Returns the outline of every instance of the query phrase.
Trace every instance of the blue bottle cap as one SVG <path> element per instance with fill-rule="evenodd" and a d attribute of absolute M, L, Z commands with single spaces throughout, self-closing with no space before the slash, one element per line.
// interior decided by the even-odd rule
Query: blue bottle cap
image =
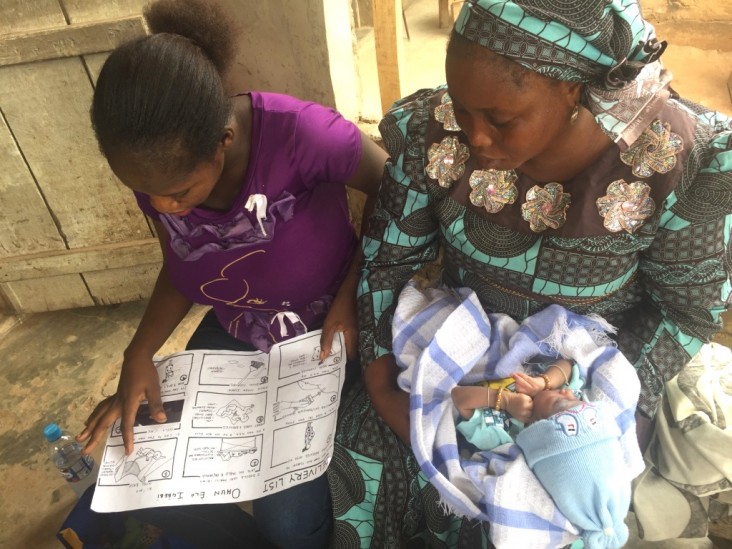
<path fill-rule="evenodd" d="M 51 423 L 46 426 L 43 431 L 44 435 L 49 442 L 53 442 L 62 436 L 62 432 L 59 426 L 55 423 Z"/>

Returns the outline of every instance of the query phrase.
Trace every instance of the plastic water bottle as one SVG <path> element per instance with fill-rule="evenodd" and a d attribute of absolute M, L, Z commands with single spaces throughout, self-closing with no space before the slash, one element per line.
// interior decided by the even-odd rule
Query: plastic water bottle
<path fill-rule="evenodd" d="M 82 446 L 69 434 L 61 430 L 55 422 L 46 426 L 43 431 L 45 437 L 48 442 L 48 449 L 50 457 L 54 465 L 61 473 L 79 498 L 88 487 L 95 483 L 96 479 L 94 473 L 94 459 L 89 455 L 81 456 Z"/>

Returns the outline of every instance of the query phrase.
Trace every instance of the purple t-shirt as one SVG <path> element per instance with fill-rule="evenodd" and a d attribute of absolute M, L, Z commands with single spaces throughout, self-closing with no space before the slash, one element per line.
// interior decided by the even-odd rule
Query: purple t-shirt
<path fill-rule="evenodd" d="M 361 157 L 361 137 L 357 127 L 329 108 L 280 94 L 250 92 L 253 114 L 250 161 L 240 192 L 229 212 L 220 212 L 197 208 L 185 217 L 157 213 L 150 205 L 148 195 L 136 192 L 137 202 L 144 213 L 163 223 L 170 237 L 170 246 L 164 251 L 172 283 L 184 295 L 195 302 L 213 307 L 222 326 L 233 336 L 267 352 L 273 343 L 321 327 L 328 308 L 349 267 L 357 241 L 349 216 L 344 182 L 354 174 Z"/>

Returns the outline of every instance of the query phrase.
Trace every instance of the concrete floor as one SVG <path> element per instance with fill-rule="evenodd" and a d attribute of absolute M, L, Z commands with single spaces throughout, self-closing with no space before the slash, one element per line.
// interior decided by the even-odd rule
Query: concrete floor
<path fill-rule="evenodd" d="M 118 305 L 70 310 L 31 315 L 21 319 L 3 336 L 0 346 L 3 363 L 0 376 L 5 393 L 0 406 L 0 509 L 0 547 L 7 549 L 43 549 L 62 546 L 54 537 L 57 529 L 75 502 L 75 495 L 49 462 L 42 432 L 44 425 L 53 421 L 75 434 L 83 430 L 83 423 L 99 400 L 115 392 L 122 351 L 129 341 L 143 312 L 145 303 L 137 302 Z M 205 310 L 196 307 L 160 351 L 166 354 L 181 350 Z"/>
<path fill-rule="evenodd" d="M 81 431 L 85 419 L 98 401 L 115 391 L 122 351 L 130 339 L 144 308 L 143 302 L 38 314 L 20 318 L 0 318 L 0 355 L 3 359 L 0 377 L 4 395 L 0 403 L 0 512 L 0 549 L 43 549 L 61 546 L 54 538 L 56 530 L 74 503 L 74 495 L 50 464 L 46 455 L 42 429 L 47 422 L 55 421 L 73 433 Z M 444 51 L 448 30 L 437 28 L 437 0 L 417 0 L 407 4 L 406 15 L 412 40 L 405 43 L 405 64 L 402 75 L 402 94 L 444 82 Z M 678 91 L 715 109 L 732 112 L 726 81 L 731 69 L 729 52 L 703 51 L 693 47 L 672 45 L 663 58 L 676 74 Z M 365 118 L 376 120 L 381 116 L 378 95 L 372 32 L 361 32 L 358 49 L 361 60 L 361 76 Z M 196 307 L 160 351 L 165 354 L 180 350 L 205 310 Z M 634 539 L 628 546 L 639 549 L 684 547 L 701 549 L 713 547 L 707 539 L 682 542 L 644 543 Z M 732 345 L 732 332 L 721 335 L 720 342 Z"/>

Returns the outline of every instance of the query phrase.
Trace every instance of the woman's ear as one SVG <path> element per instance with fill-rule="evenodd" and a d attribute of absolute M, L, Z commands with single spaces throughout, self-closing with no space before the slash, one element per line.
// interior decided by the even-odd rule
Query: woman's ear
<path fill-rule="evenodd" d="M 573 108 L 574 106 L 579 104 L 584 84 L 580 82 L 559 81 L 561 86 L 563 94 L 566 99 L 567 105 Z"/>
<path fill-rule="evenodd" d="M 235 131 L 233 126 L 226 126 L 224 129 L 224 133 L 221 139 L 220 144 L 225 151 L 233 142 L 234 140 Z"/>

